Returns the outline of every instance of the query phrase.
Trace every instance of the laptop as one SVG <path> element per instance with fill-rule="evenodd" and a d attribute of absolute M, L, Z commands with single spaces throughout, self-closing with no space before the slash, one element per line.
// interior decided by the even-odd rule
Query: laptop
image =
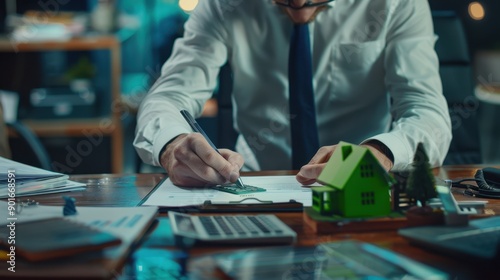
<path fill-rule="evenodd" d="M 500 217 L 487 218 L 470 221 L 467 226 L 430 226 L 400 229 L 399 234 L 408 239 L 412 243 L 423 246 L 433 250 L 460 257 L 471 257 L 483 260 L 490 260 L 499 259 L 500 243 Z"/>
<path fill-rule="evenodd" d="M 437 191 L 444 207 L 445 212 L 448 216 L 446 220 L 455 221 L 446 225 L 438 226 L 429 226 L 399 229 L 398 233 L 414 244 L 424 246 L 430 249 L 459 257 L 471 257 L 480 260 L 489 260 L 500 259 L 500 216 L 473 220 L 469 222 L 467 215 L 477 213 L 474 208 L 463 207 L 456 203 L 447 186 L 437 186 Z M 457 221 L 463 225 L 457 225 Z"/>

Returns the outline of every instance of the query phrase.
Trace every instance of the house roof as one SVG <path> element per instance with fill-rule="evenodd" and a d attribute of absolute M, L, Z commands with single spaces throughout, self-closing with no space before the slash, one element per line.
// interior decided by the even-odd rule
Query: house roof
<path fill-rule="evenodd" d="M 318 181 L 324 184 L 337 188 L 342 189 L 353 174 L 363 159 L 373 162 L 374 172 L 381 174 L 384 179 L 390 184 L 394 181 L 390 175 L 386 171 L 367 147 L 352 144 L 344 142 L 340 142 L 338 146 L 330 158 L 327 164 L 318 178 Z"/>

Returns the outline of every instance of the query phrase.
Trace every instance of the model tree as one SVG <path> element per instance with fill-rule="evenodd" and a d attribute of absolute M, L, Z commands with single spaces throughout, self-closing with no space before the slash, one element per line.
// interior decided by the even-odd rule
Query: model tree
<path fill-rule="evenodd" d="M 437 196 L 435 185 L 435 179 L 433 174 L 429 163 L 429 159 L 422 143 L 419 143 L 414 157 L 412 165 L 413 167 L 410 173 L 407 183 L 406 188 L 406 192 L 409 197 L 419 202 L 424 207 L 429 199 Z"/>

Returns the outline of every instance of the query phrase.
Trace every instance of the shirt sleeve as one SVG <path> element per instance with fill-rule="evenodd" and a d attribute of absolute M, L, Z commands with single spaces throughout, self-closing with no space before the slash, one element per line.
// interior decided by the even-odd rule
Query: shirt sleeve
<path fill-rule="evenodd" d="M 445 98 L 442 92 L 442 87 L 439 72 L 439 65 L 437 55 L 434 49 L 435 39 L 431 14 L 427 1 L 415 1 L 399 0 L 395 6 L 388 27 L 385 55 L 385 64 L 386 74 L 385 81 L 391 97 L 391 113 L 393 118 L 392 129 L 387 133 L 378 135 L 372 138 L 382 142 L 391 150 L 394 156 L 394 170 L 400 170 L 407 169 L 412 162 L 419 141 L 423 143 L 432 166 L 440 166 L 443 162 L 448 150 L 451 140 L 451 123 Z"/>
<path fill-rule="evenodd" d="M 179 112 L 183 108 L 196 117 L 200 115 L 206 101 L 211 97 L 216 84 L 220 67 L 227 61 L 228 49 L 225 43 L 226 33 L 221 18 L 220 1 L 200 1 L 197 7 L 186 22 L 184 36 L 175 42 L 172 54 L 162 68 L 161 75 L 152 87 L 139 108 L 137 125 L 134 146 L 142 160 L 146 163 L 159 166 L 159 154 L 164 145 L 180 134 L 192 132 L 190 128 Z"/>

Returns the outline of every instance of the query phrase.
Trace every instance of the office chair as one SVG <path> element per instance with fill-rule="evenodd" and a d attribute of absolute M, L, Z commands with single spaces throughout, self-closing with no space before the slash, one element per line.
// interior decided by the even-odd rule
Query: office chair
<path fill-rule="evenodd" d="M 439 58 L 440 70 L 440 74 L 443 86 L 443 93 L 447 100 L 452 126 L 452 131 L 453 137 L 448 154 L 445 159 L 444 164 L 448 165 L 459 164 L 473 164 L 482 163 L 477 115 L 479 103 L 473 94 L 474 88 L 472 68 L 466 37 L 460 18 L 454 12 L 448 11 L 433 11 L 433 20 L 435 33 L 439 38 L 436 44 L 435 49 Z"/>
<path fill-rule="evenodd" d="M 52 171 L 51 162 L 50 156 L 38 137 L 26 126 L 20 122 L 16 121 L 14 122 L 6 122 L 7 127 L 18 135 L 20 141 L 24 142 L 29 149 L 28 151 L 23 151 L 22 150 L 23 155 L 32 154 L 34 158 L 35 164 L 29 164 L 47 170 Z M 12 151 L 12 159 L 19 161 L 15 158 L 19 158 L 15 154 L 21 151 Z"/>

